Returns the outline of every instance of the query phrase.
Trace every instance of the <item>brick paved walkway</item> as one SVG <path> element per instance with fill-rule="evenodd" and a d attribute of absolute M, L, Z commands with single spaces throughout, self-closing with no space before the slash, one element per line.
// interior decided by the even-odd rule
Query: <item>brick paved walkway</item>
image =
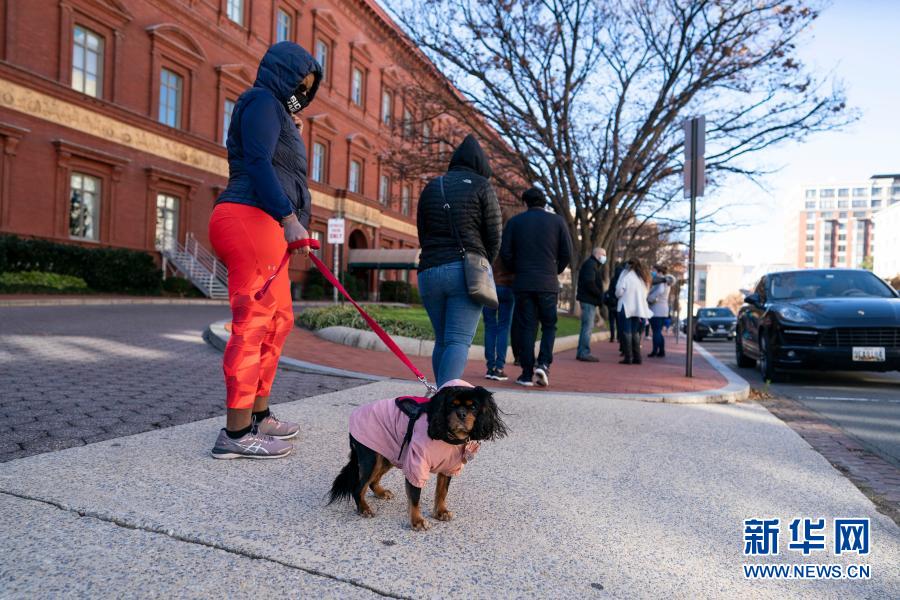
<path fill-rule="evenodd" d="M 200 336 L 208 323 L 229 316 L 226 306 L 119 305 L 0 308 L 0 461 L 185 423 L 224 414 L 224 386 L 221 370 L 222 354 L 208 345 Z M 360 380 L 283 371 L 278 375 L 273 391 L 273 404 L 359 385 Z"/>
<path fill-rule="evenodd" d="M 637 394 L 687 392 L 719 389 L 727 384 L 727 380 L 699 355 L 695 354 L 693 379 L 684 378 L 684 338 L 677 346 L 670 337 L 667 341 L 667 356 L 663 359 L 645 358 L 642 366 L 619 365 L 618 345 L 605 341 L 592 344 L 592 352 L 602 360 L 598 363 L 586 363 L 575 361 L 575 349 L 556 354 L 551 369 L 551 391 L 598 393 L 632 393 Z M 370 351 L 325 341 L 306 330 L 295 328 L 285 345 L 285 355 L 317 364 L 371 374 L 405 379 L 413 377 L 403 364 L 388 352 Z M 485 364 L 483 360 L 470 360 L 463 376 L 472 383 L 490 384 L 491 388 L 527 390 L 512 381 L 522 372 L 518 367 L 509 364 L 505 370 L 510 380 L 504 383 L 484 380 Z M 432 378 L 431 357 L 409 357 L 422 372 Z M 644 354 L 649 353 L 651 347 L 647 339 L 644 345 Z M 545 388 L 530 388 L 538 391 Z"/>
<path fill-rule="evenodd" d="M 790 427 L 836 468 L 846 476 L 877 505 L 881 512 L 889 516 L 900 526 L 900 469 L 867 449 L 855 439 L 816 412 L 811 410 L 798 401 L 788 398 L 760 399 L 761 404 Z"/>

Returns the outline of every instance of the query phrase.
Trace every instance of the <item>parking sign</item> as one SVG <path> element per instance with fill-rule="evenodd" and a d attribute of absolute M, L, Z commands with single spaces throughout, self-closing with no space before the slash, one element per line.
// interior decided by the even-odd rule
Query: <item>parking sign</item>
<path fill-rule="evenodd" d="M 345 230 L 345 219 L 341 218 L 332 218 L 328 220 L 328 238 L 327 240 L 329 244 L 337 244 L 341 245 L 344 244 Z"/>

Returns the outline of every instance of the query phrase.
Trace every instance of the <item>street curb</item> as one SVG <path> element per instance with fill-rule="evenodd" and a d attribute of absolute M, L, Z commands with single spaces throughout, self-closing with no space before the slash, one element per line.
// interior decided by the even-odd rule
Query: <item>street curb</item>
<path fill-rule="evenodd" d="M 699 392 L 679 392 L 655 394 L 630 394 L 599 392 L 594 393 L 531 389 L 527 391 L 502 389 L 503 393 L 510 393 L 520 395 L 551 394 L 556 397 L 596 397 L 600 396 L 604 399 L 640 401 L 658 403 L 685 404 L 718 404 L 739 402 L 748 399 L 750 390 L 749 383 L 731 370 L 699 345 L 694 344 L 698 351 L 716 370 L 726 378 L 728 384 L 718 389 Z M 323 366 L 282 356 L 279 363 L 282 368 L 303 372 L 333 375 L 354 378 L 369 381 L 387 381 L 393 378 Z M 223 352 L 230 334 L 224 327 L 230 320 L 222 320 L 210 324 L 204 332 L 202 338 L 214 347 Z"/>
<path fill-rule="evenodd" d="M 228 306 L 228 301 L 199 298 L 195 299 L 177 298 L 152 298 L 146 297 L 124 298 L 93 298 L 87 297 L 64 298 L 14 299 L 0 299 L 0 307 L 35 307 L 58 306 L 86 306 L 123 305 L 169 305 Z"/>
<path fill-rule="evenodd" d="M 61 296 L 57 297 L 27 298 L 23 299 L 9 298 L 0 298 L 0 308 L 13 307 L 79 306 L 132 305 L 185 305 L 208 306 L 229 306 L 229 301 L 224 299 L 220 300 L 205 298 L 195 298 L 137 297 L 121 297 Z M 295 313 L 307 308 L 320 308 L 334 305 L 331 301 L 293 300 L 293 306 Z M 386 306 L 409 306 L 401 303 L 380 303 Z"/>
<path fill-rule="evenodd" d="M 382 381 L 389 380 L 389 377 L 374 375 L 329 367 L 282 356 L 279 360 L 279 366 L 286 369 L 301 372 L 323 374 L 347 377 L 370 381 Z M 227 319 L 211 323 L 203 333 L 203 339 L 213 347 L 223 352 L 231 333 L 225 329 L 225 325 L 231 321 Z"/>
<path fill-rule="evenodd" d="M 331 342 L 361 349 L 385 352 L 391 351 L 373 331 L 357 329 L 344 326 L 329 326 L 312 332 L 315 336 Z M 393 341 L 409 356 L 429 357 L 433 355 L 434 341 L 402 336 L 392 336 Z M 578 347 L 579 334 L 556 338 L 554 345 L 554 353 L 570 350 Z M 472 344 L 469 348 L 468 360 L 479 360 L 485 356 L 485 346 Z M 608 335 L 608 331 L 593 332 L 590 343 L 599 342 Z M 512 363 L 514 358 L 512 350 L 508 348 L 505 362 Z M 535 354 L 538 354 L 540 347 L 539 339 L 535 344 Z"/>
<path fill-rule="evenodd" d="M 9 307 L 80 306 L 133 305 L 160 305 L 229 306 L 229 301 L 204 298 L 197 298 L 191 299 L 183 298 L 135 297 L 134 298 L 120 297 L 63 297 L 58 298 L 0 299 L 0 308 Z M 293 307 L 296 312 L 304 308 L 313 308 L 327 306 L 332 303 L 303 301 L 293 301 Z"/>

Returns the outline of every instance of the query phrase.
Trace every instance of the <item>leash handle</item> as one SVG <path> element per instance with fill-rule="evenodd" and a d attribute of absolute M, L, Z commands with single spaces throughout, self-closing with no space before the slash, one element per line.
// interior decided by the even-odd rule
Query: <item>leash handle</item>
<path fill-rule="evenodd" d="M 323 275 L 356 309 L 373 331 L 379 338 L 416 377 L 418 381 L 425 386 L 429 395 L 433 394 L 437 391 L 437 387 L 429 382 L 427 378 L 411 361 L 390 336 L 350 295 L 338 279 L 320 259 L 313 254 L 309 254 L 309 258 Z M 253 297 L 258 301 L 264 296 L 272 282 L 288 262 L 292 251 L 307 246 L 315 250 L 321 247 L 320 242 L 312 238 L 295 241 L 288 244 L 288 249 L 275 273 L 268 278 L 264 285 Z"/>
<path fill-rule="evenodd" d="M 268 290 L 274 280 L 289 262 L 292 251 L 296 250 L 303 247 L 309 247 L 314 250 L 321 249 L 321 243 L 317 240 L 309 238 L 292 242 L 288 244 L 287 250 L 281 261 L 280 265 L 272 275 L 268 277 L 261 289 L 255 293 L 254 298 L 257 301 L 261 300 Z"/>

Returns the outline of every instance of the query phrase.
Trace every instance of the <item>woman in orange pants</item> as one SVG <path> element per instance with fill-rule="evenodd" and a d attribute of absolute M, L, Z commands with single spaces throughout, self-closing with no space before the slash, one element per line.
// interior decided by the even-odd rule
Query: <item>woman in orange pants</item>
<path fill-rule="evenodd" d="M 322 69 L 310 54 L 293 42 L 281 42 L 271 47 L 261 61 L 254 86 L 240 96 L 234 107 L 226 145 L 230 170 L 228 186 L 218 198 L 209 223 L 209 237 L 215 251 L 228 268 L 229 299 L 232 312 L 232 332 L 223 356 L 227 410 L 226 427 L 220 431 L 212 451 L 214 458 L 279 458 L 289 455 L 294 446 L 286 440 L 297 435 L 300 425 L 278 420 L 269 409 L 269 398 L 282 347 L 294 323 L 288 271 L 282 271 L 259 301 L 254 297 L 278 266 L 287 249 L 287 243 L 306 238 L 311 205 L 307 181 L 306 149 L 298 131 L 301 122 L 298 113 L 311 102 L 321 79 Z"/>

